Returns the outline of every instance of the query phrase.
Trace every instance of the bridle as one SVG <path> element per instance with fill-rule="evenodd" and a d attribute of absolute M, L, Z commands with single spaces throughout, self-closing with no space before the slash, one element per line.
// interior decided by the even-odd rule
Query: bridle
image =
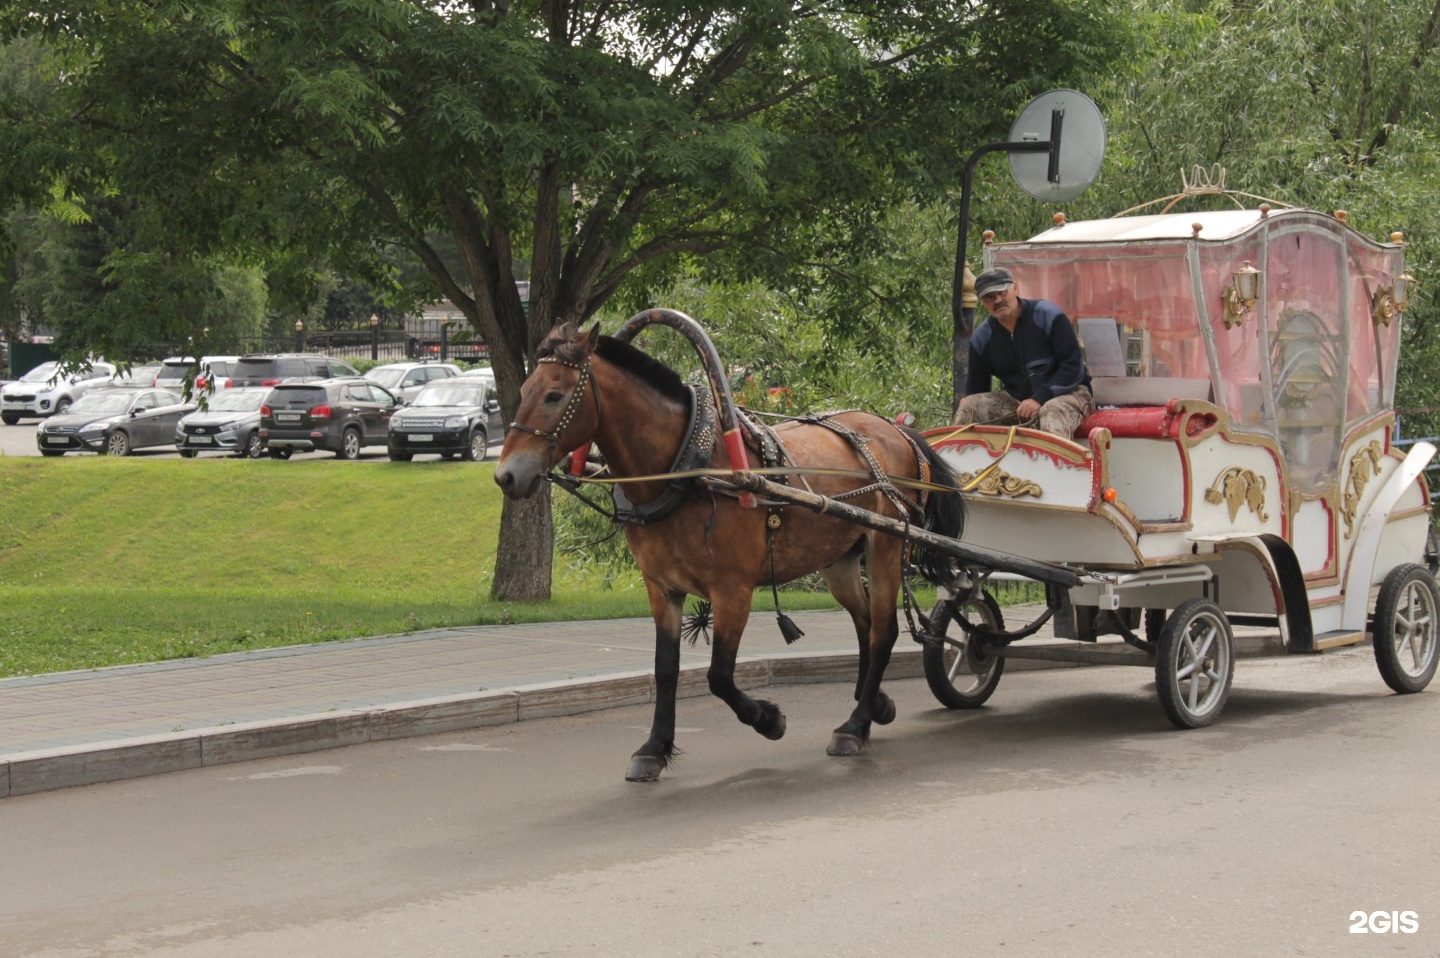
<path fill-rule="evenodd" d="M 600 416 L 600 396 L 597 385 L 594 380 L 588 358 L 579 365 L 553 356 L 546 356 L 537 360 L 537 365 L 549 363 L 563 366 L 579 371 L 579 378 L 554 427 L 549 432 L 514 421 L 509 428 L 533 435 L 545 440 L 550 448 L 545 472 L 549 471 L 558 461 L 557 451 L 559 438 L 563 436 L 580 407 L 578 401 L 589 384 L 594 395 L 596 408 L 597 430 Z"/>

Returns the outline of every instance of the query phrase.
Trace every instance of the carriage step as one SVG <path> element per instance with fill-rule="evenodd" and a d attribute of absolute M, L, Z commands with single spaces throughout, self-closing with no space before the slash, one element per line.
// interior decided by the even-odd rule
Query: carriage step
<path fill-rule="evenodd" d="M 1353 645 L 1361 643 L 1367 638 L 1367 633 L 1363 630 L 1358 631 L 1350 630 L 1336 630 L 1318 634 L 1314 637 L 1313 644 L 1314 651 L 1320 651 L 1347 645 Z"/>

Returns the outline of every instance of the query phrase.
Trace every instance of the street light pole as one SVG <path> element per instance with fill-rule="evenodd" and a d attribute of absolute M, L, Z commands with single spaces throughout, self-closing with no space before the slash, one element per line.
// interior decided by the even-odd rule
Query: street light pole
<path fill-rule="evenodd" d="M 305 348 L 304 325 L 303 321 L 297 320 L 294 327 L 295 331 L 295 352 L 303 352 Z"/>
<path fill-rule="evenodd" d="M 1056 109 L 1052 113 L 1050 139 L 1043 141 L 1011 141 L 986 144 L 975 150 L 968 159 L 963 173 L 955 267 L 952 285 L 952 415 L 962 398 L 968 370 L 968 350 L 974 322 L 973 283 L 968 293 L 972 301 L 967 303 L 965 273 L 969 270 L 966 260 L 973 175 L 979 161 L 991 152 L 1003 151 L 1007 153 L 1049 153 L 1048 178 L 1050 182 L 1058 182 L 1058 165 L 1064 112 Z"/>
<path fill-rule="evenodd" d="M 372 313 L 369 322 L 371 331 L 372 361 L 378 361 L 378 341 L 379 319 L 377 315 Z"/>

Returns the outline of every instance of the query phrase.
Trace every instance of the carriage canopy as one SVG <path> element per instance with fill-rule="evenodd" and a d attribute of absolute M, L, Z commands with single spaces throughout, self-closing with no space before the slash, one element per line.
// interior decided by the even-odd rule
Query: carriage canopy
<path fill-rule="evenodd" d="M 1139 216 L 1062 224 L 1026 242 L 987 246 L 986 263 L 1014 269 L 1024 297 L 1055 301 L 1076 323 L 1092 376 L 1101 381 L 1152 378 L 1153 394 L 1202 395 L 1228 411 L 1234 429 L 1273 435 L 1285 452 L 1293 481 L 1303 489 L 1319 487 L 1335 469 L 1347 429 L 1393 407 L 1401 312 L 1395 308 L 1395 280 L 1404 273 L 1403 245 L 1374 243 L 1334 217 L 1303 210 L 1233 211 Z"/>

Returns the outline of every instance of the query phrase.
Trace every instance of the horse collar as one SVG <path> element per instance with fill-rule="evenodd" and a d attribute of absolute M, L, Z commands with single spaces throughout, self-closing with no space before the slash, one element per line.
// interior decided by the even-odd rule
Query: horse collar
<path fill-rule="evenodd" d="M 669 470 L 672 473 L 683 473 L 706 467 L 712 459 L 717 435 L 716 427 L 717 413 L 709 391 L 702 386 L 688 385 L 691 395 L 691 414 L 685 437 Z M 651 501 L 638 505 L 631 502 L 618 484 L 614 487 L 615 519 L 621 523 L 640 526 L 652 525 L 668 517 L 687 501 L 694 486 L 694 478 L 676 478 L 670 480 L 661 494 Z"/>

